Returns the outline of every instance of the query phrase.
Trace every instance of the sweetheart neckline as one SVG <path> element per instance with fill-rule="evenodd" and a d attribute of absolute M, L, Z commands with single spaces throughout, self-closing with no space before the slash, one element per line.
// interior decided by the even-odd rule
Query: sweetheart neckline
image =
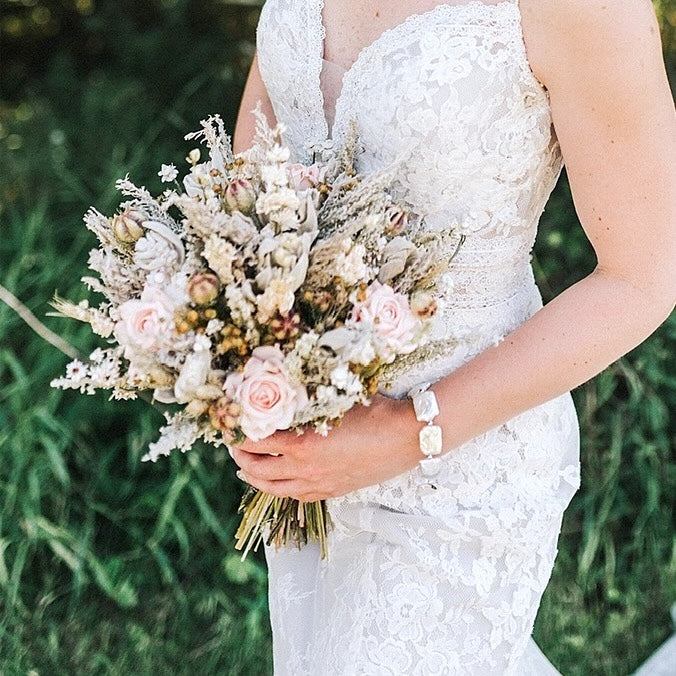
<path fill-rule="evenodd" d="M 348 89 L 346 85 L 350 83 L 361 64 L 390 37 L 406 30 L 412 24 L 446 12 L 453 13 L 479 7 L 487 10 L 504 11 L 506 7 L 513 7 L 516 11 L 520 22 L 519 0 L 501 0 L 495 3 L 489 4 L 479 0 L 468 0 L 464 2 L 453 4 L 442 3 L 428 10 L 411 14 L 395 25 L 382 31 L 375 39 L 360 49 L 351 65 L 343 73 L 340 90 L 335 99 L 335 105 L 333 113 L 333 124 L 329 125 L 326 115 L 324 93 L 321 87 L 320 76 L 324 59 L 326 36 L 326 29 L 323 19 L 325 0 L 316 0 L 311 21 L 317 23 L 311 27 L 319 30 L 319 52 L 318 57 L 319 69 L 317 73 L 316 86 L 319 97 L 319 105 L 324 127 L 324 138 L 328 140 L 335 137 L 336 123 L 339 117 L 338 112 Z"/>

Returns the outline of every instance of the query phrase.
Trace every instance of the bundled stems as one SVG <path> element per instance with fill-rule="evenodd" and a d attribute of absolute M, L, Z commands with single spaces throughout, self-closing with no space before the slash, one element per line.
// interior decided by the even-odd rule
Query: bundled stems
<path fill-rule="evenodd" d="M 259 491 L 249 485 L 242 499 L 238 512 L 243 514 L 241 523 L 235 535 L 237 551 L 242 551 L 243 560 L 253 548 L 255 552 L 266 534 L 266 545 L 274 545 L 278 548 L 293 542 L 299 549 L 310 541 L 317 541 L 320 546 L 321 559 L 327 558 L 328 553 L 327 542 L 327 534 L 331 523 L 324 501 L 304 502 L 291 498 L 280 498 Z"/>

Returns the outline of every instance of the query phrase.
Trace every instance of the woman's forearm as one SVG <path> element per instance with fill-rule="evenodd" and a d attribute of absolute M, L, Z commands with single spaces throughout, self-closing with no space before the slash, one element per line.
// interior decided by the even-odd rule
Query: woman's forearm
<path fill-rule="evenodd" d="M 439 401 L 441 412 L 438 422 L 444 429 L 445 447 L 450 449 L 502 423 L 518 414 L 574 388 L 591 378 L 611 363 L 640 343 L 662 323 L 673 307 L 673 297 L 662 290 L 649 293 L 615 277 L 597 271 L 568 289 L 504 339 L 500 344 L 487 350 L 433 386 Z"/>

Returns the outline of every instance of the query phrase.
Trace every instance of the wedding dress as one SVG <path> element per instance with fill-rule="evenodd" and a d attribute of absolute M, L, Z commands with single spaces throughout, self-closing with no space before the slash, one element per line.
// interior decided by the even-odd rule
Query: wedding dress
<path fill-rule="evenodd" d="M 339 145 L 355 121 L 363 151 L 358 157 L 358 170 L 369 173 L 397 162 L 400 195 L 431 229 L 460 225 L 467 236 L 442 283 L 433 337 L 456 347 L 402 375 L 389 395 L 401 397 L 416 383 L 435 381 L 498 341 L 542 307 L 529 262 L 538 220 L 561 169 L 561 155 L 552 129 L 548 95 L 528 67 L 517 0 L 441 5 L 408 18 L 363 49 L 332 96 L 328 89 L 336 79 L 323 65 L 323 0 L 266 0 L 258 28 L 259 67 L 278 121 L 285 125 L 285 138 L 297 162 L 312 162 L 312 149 L 332 138 Z M 276 676 L 489 674 L 557 674 L 530 639 L 535 614 L 552 569 L 563 512 L 579 484 L 578 424 L 569 394 L 524 413 L 446 454 L 438 477 L 426 478 L 419 469 L 328 502 L 332 522 L 328 560 L 320 560 L 316 546 L 267 550 Z M 335 121 L 329 128 L 330 105 L 335 99 Z"/>

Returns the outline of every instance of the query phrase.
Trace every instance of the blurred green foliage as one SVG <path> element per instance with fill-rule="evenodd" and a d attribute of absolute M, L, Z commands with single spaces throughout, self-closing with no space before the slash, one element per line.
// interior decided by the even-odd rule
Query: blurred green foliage
<path fill-rule="evenodd" d="M 36 336 L 4 305 L 0 303 L 0 674 L 267 674 L 271 673 L 263 561 L 256 555 L 242 565 L 232 546 L 240 486 L 224 453 L 203 447 L 149 466 L 139 461 L 162 418 L 143 402 L 107 402 L 102 394 L 92 397 L 50 390 L 48 382 L 62 373 L 66 359 Z M 156 173 L 160 162 L 181 163 L 188 148 L 181 137 L 210 113 L 220 112 L 231 129 L 253 46 L 258 9 L 254 4 L 198 0 L 0 0 L 0 280 L 50 326 L 85 353 L 96 344 L 85 326 L 46 316 L 54 290 L 74 301 L 85 296 L 80 281 L 93 240 L 80 218 L 90 204 L 110 214 L 118 201 L 113 181 L 127 173 L 154 191 L 160 188 Z M 574 394 L 582 424 L 584 485 L 567 513 L 556 567 L 535 631 L 545 651 L 565 675 L 628 674 L 669 634 L 669 606 L 675 598 L 673 545 L 674 439 L 676 322 L 673 317 L 650 340 Z M 593 269 L 593 256 L 576 219 L 564 175 L 546 210 L 536 248 L 535 265 L 544 295 L 549 298 Z M 667 62 L 674 64 L 675 1 L 660 1 Z"/>

